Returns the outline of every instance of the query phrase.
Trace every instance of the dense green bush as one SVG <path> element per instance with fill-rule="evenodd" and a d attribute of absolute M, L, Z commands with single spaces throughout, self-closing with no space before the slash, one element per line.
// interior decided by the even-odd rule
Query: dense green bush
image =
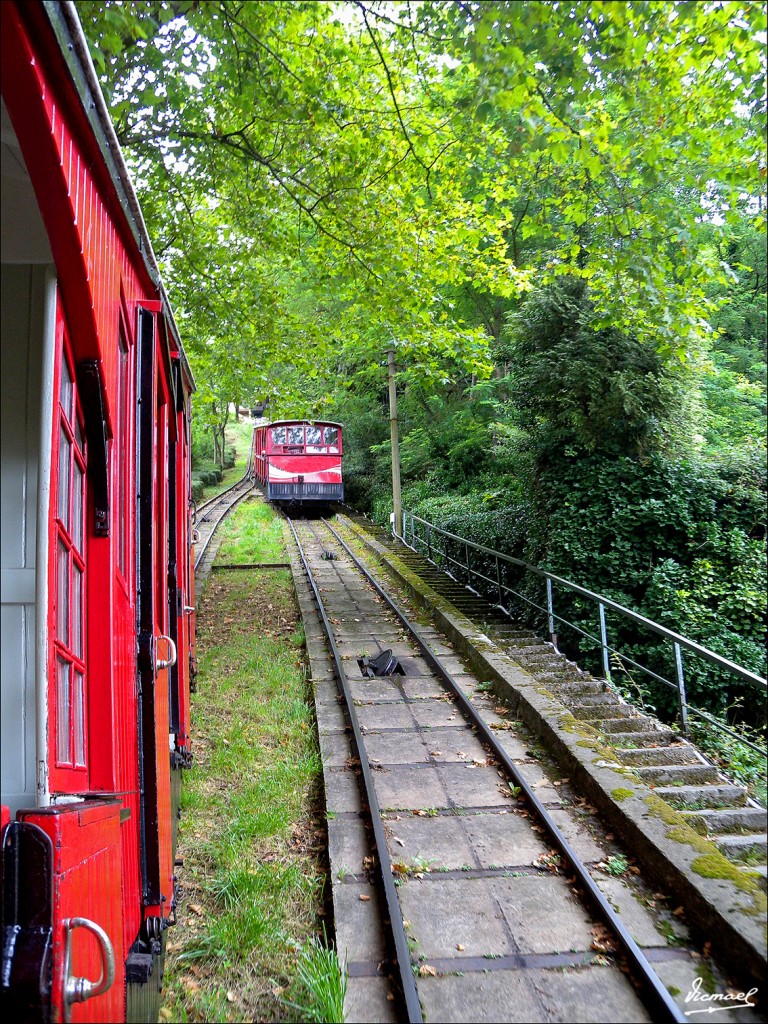
<path fill-rule="evenodd" d="M 197 473 L 193 473 L 191 479 L 191 497 L 194 502 L 199 502 L 202 497 L 205 487 L 205 485 Z"/>
<path fill-rule="evenodd" d="M 219 467 L 209 462 L 201 464 L 195 468 L 195 474 L 205 487 L 209 487 L 214 486 L 220 483 L 223 477 L 223 472 Z"/>

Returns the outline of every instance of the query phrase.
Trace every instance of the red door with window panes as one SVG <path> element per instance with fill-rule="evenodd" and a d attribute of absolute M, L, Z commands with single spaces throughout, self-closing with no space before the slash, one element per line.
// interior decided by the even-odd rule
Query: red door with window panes
<path fill-rule="evenodd" d="M 49 536 L 49 629 L 52 640 L 48 649 L 48 743 L 51 756 L 48 783 L 53 803 L 18 813 L 26 828 L 37 827 L 49 837 L 51 854 L 48 898 L 52 916 L 52 978 L 51 1001 L 53 1018 L 95 1022 L 120 1019 L 124 1011 L 124 944 L 122 924 L 121 803 L 106 791 L 103 799 L 94 799 L 91 784 L 93 751 L 88 732 L 89 706 L 111 687 L 111 677 L 90 679 L 88 644 L 104 642 L 86 630 L 89 561 L 93 558 L 94 535 L 88 470 L 87 417 L 93 411 L 84 409 L 78 385 L 76 355 L 59 305 L 57 319 L 52 456 L 54 475 L 52 479 Z M 72 1003 L 65 994 L 78 978 L 93 982 L 108 975 L 111 961 L 114 979 L 104 992 L 83 1003 Z M 83 795 L 85 799 L 70 803 L 56 803 L 58 797 Z"/>
<path fill-rule="evenodd" d="M 83 426 L 84 420 L 77 389 L 71 350 L 66 334 L 62 329 L 62 348 L 59 374 L 57 428 L 58 470 L 53 527 L 56 584 L 54 589 L 52 670 L 50 674 L 50 740 L 52 747 L 50 787 L 53 792 L 79 793 L 88 790 L 86 716 L 87 688 L 86 655 L 84 645 L 86 546 L 86 505 L 85 501 L 86 453 Z"/>

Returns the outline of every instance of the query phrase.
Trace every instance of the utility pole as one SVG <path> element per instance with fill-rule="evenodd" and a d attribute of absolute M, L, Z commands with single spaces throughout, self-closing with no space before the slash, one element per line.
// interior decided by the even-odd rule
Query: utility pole
<path fill-rule="evenodd" d="M 388 371 L 391 439 L 393 507 L 393 527 L 396 535 L 402 536 L 403 530 L 400 473 L 399 438 L 395 376 L 395 351 L 391 348 L 388 352 Z"/>

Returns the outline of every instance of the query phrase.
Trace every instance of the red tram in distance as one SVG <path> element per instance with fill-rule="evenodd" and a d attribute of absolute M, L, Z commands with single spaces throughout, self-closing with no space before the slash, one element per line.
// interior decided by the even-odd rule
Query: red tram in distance
<path fill-rule="evenodd" d="M 342 426 L 334 422 L 282 420 L 255 427 L 255 474 L 269 501 L 288 506 L 315 506 L 343 501 L 344 493 L 341 462 L 342 458 Z"/>
<path fill-rule="evenodd" d="M 145 227 L 73 3 L 6 0 L 0 6 L 2 25 L 2 678 L 2 996 L 12 1020 L 118 1022 L 158 1018 L 166 929 L 175 919 L 174 855 L 182 769 L 191 762 L 189 683 L 194 664 L 194 575 L 191 549 L 190 398 L 194 386 Z"/>

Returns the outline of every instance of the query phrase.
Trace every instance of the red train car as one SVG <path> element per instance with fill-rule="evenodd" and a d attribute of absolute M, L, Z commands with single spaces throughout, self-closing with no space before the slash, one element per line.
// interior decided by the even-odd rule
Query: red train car
<path fill-rule="evenodd" d="M 182 768 L 189 763 L 189 678 L 193 655 L 193 574 L 190 547 L 190 399 L 193 383 L 147 234 L 72 3 L 7 0 L 1 4 L 2 34 L 2 831 L 2 1001 L 14 1020 L 73 1021 L 152 1020 L 158 1013 L 165 933 L 174 916 L 174 845 Z"/>
<path fill-rule="evenodd" d="M 270 501 L 286 505 L 309 505 L 343 501 L 344 489 L 342 474 L 342 427 L 339 423 L 317 421 L 281 420 L 257 427 L 255 431 L 255 475 Z"/>

